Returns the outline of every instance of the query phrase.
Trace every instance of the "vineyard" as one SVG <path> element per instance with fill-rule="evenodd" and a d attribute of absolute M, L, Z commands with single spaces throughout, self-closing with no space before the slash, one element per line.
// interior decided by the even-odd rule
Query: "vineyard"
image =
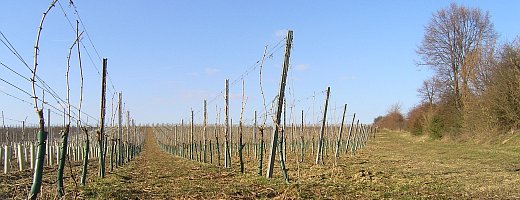
<path fill-rule="evenodd" d="M 124 106 L 121 92 L 117 92 L 108 74 L 108 58 L 101 59 L 81 19 L 76 6 L 70 0 L 68 15 L 60 1 L 54 0 L 42 16 L 34 50 L 34 65 L 30 67 L 3 33 L 3 44 L 32 72 L 29 76 L 5 64 L 2 65 L 13 74 L 31 83 L 32 93 L 15 83 L 18 81 L 1 80 L 20 92 L 27 94 L 33 103 L 11 91 L 2 91 L 6 96 L 34 106 L 38 117 L 39 124 L 26 124 L 26 120 L 18 120 L 5 117 L 2 112 L 3 126 L 1 131 L 7 133 L 2 140 L 2 165 L 6 176 L 4 181 L 8 182 L 13 174 L 19 179 L 18 184 L 4 183 L 5 198 L 21 198 L 20 194 L 27 194 L 28 198 L 79 198 L 84 187 L 97 178 L 104 179 L 108 170 L 110 174 L 136 157 L 142 150 L 145 139 L 144 129 L 153 130 L 148 135 L 148 140 L 156 141 L 162 150 L 178 157 L 211 164 L 228 170 L 238 163 L 241 174 L 250 173 L 252 165 L 256 164 L 255 171 L 257 175 L 272 179 L 277 165 L 287 185 L 292 182 L 288 170 L 294 163 L 301 164 L 309 162 L 308 155 L 315 155 L 314 164 L 319 165 L 337 165 L 338 159 L 348 154 L 354 155 L 368 144 L 369 139 L 375 137 L 377 129 L 370 125 L 360 124 L 355 115 L 347 115 L 347 104 L 344 105 L 341 123 L 327 121 L 338 117 L 327 115 L 331 87 L 318 93 L 324 95 L 324 104 L 319 122 L 313 123 L 304 119 L 309 113 L 311 107 L 301 111 L 301 124 L 295 123 L 295 114 L 296 102 L 307 101 L 311 98 L 316 102 L 316 92 L 311 96 L 295 99 L 293 85 L 288 86 L 287 81 L 290 66 L 293 32 L 289 30 L 284 38 L 271 47 L 266 44 L 262 58 L 229 84 L 229 79 L 225 79 L 225 87 L 221 93 L 209 101 L 209 105 L 216 108 L 215 125 L 208 125 L 208 102 L 203 100 L 203 109 L 196 113 L 191 109 L 191 120 L 181 120 L 181 124 L 145 126 L 136 124 Z M 75 40 L 68 50 L 65 72 L 66 91 L 61 93 L 37 74 L 40 38 L 46 18 L 55 7 L 59 7 L 73 29 Z M 101 82 L 100 111 L 100 119 L 93 117 L 82 109 L 83 101 L 91 100 L 84 97 L 84 87 L 93 84 L 83 77 L 86 69 L 82 61 L 81 51 L 85 51 L 92 63 L 92 70 L 98 74 Z M 279 89 L 276 96 L 266 103 L 266 94 L 272 93 L 263 89 L 262 78 L 262 68 L 267 57 L 271 58 L 283 47 L 283 40 L 286 44 Z M 258 70 L 259 74 L 259 86 L 263 102 L 263 109 L 254 112 L 253 123 L 244 122 L 244 112 L 246 108 L 245 81 L 249 74 Z M 242 97 L 239 123 L 233 123 L 230 113 L 230 87 L 235 87 L 242 81 Z M 98 69 L 82 39 L 84 33 L 102 64 L 101 70 Z M 107 88 L 112 91 L 111 113 L 107 117 Z M 55 106 L 45 99 L 45 94 L 49 94 L 60 106 Z M 203 114 L 203 122 L 197 125 L 194 119 L 196 114 Z M 71 65 L 74 51 L 77 55 L 76 69 Z M 26 179 L 30 170 L 34 173 L 32 184 Z M 56 116 L 63 118 L 63 124 L 52 122 Z M 219 97 L 223 97 L 223 114 L 218 104 Z M 57 169 L 56 181 L 51 181 L 53 169 Z M 5 119 L 22 125 L 5 125 Z M 76 17 L 76 27 L 71 23 L 70 14 Z M 352 116 L 351 124 L 345 124 L 348 116 Z M 290 92 L 290 96 L 286 98 L 286 86 Z M 79 91 L 72 89 L 72 85 L 79 87 Z M 94 120 L 95 124 L 89 123 L 88 119 Z M 71 94 L 80 95 L 74 99 Z M 77 106 L 73 105 L 73 100 L 77 101 Z M 334 116 L 338 108 L 334 107 Z M 70 81 L 78 80 L 79 84 Z M 19 191 L 16 194 L 9 191 Z M 79 76 L 72 73 L 79 72 Z M 49 189 L 56 186 L 56 190 Z"/>
<path fill-rule="evenodd" d="M 419 92 L 428 98 L 404 117 L 399 103 L 392 106 L 387 115 L 378 117 L 371 123 L 365 119 L 374 113 L 357 113 L 357 108 L 371 100 L 355 97 L 357 104 L 346 102 L 342 95 L 351 95 L 331 79 L 318 80 L 328 86 L 320 89 L 310 88 L 297 76 L 307 65 L 294 65 L 294 31 L 285 30 L 263 48 L 263 53 L 253 63 L 217 83 L 193 73 L 188 85 L 204 83 L 211 92 L 190 91 L 184 96 L 176 96 L 191 105 L 168 114 L 175 120 L 166 119 L 167 123 L 139 122 L 134 107 L 146 106 L 132 101 L 135 95 L 123 98 L 123 89 L 137 90 L 123 85 L 136 82 L 146 90 L 159 90 L 159 87 L 150 87 L 137 75 L 123 74 L 124 79 L 115 79 L 127 66 L 109 65 L 108 58 L 103 58 L 80 15 L 78 6 L 72 1 L 52 0 L 39 19 L 35 42 L 32 48 L 32 63 L 25 59 L 29 57 L 10 38 L 14 36 L 0 31 L 3 55 L 0 59 L 0 98 L 2 111 L 0 133 L 0 199 L 387 199 L 520 199 L 520 148 L 514 145 L 520 142 L 513 121 L 506 129 L 512 133 L 498 138 L 502 143 L 473 144 L 442 138 L 440 131 L 462 130 L 467 125 L 460 121 L 474 118 L 463 113 L 465 106 L 483 105 L 466 100 L 474 97 L 468 93 L 452 96 L 438 94 L 448 91 L 439 89 L 440 78 L 434 86 L 426 84 Z M 47 41 L 47 29 L 58 30 L 67 41 Z M 168 74 L 163 69 L 149 64 L 148 70 Z M 169 108 L 162 107 L 158 110 L 144 109 L 152 116 Z M 217 73 L 217 69 L 205 68 L 207 76 Z M 53 46 L 51 54 L 66 54 L 58 59 L 49 54 L 49 46 Z M 468 91 L 479 86 L 470 84 L 462 89 Z M 168 88 L 169 80 L 163 81 L 161 87 Z M 63 60 L 58 66 L 49 60 Z M 427 46 L 417 53 L 426 55 Z M 137 98 L 145 98 L 145 93 L 138 92 Z M 507 112 L 508 121 L 516 116 Z M 379 93 L 372 90 L 363 90 L 363 93 Z M 11 106 L 22 108 L 13 113 Z M 164 100 L 169 104 L 182 102 Z M 516 105 L 513 97 L 509 105 Z M 160 99 L 149 104 L 160 104 Z M 459 9 L 453 3 L 451 9 Z M 459 135 L 449 132 L 453 138 Z"/>
<path fill-rule="evenodd" d="M 255 157 L 253 147 L 250 152 L 244 151 L 245 173 L 240 173 L 239 157 L 233 152 L 231 168 L 224 168 L 221 154 L 221 166 L 218 165 L 217 154 L 212 161 L 209 152 L 207 163 L 203 163 L 203 153 L 199 153 L 201 161 L 194 160 L 171 154 L 159 147 L 154 132 L 170 130 L 166 127 L 151 127 L 142 129 L 147 135 L 142 153 L 123 167 L 108 173 L 105 179 L 96 179 L 97 162 L 91 162 L 93 181 L 78 192 L 78 198 L 114 198 L 118 199 L 139 198 L 159 199 L 170 198 L 328 198 L 336 199 L 341 198 L 370 199 L 375 198 L 445 198 L 454 197 L 466 199 L 475 198 L 519 198 L 518 187 L 515 183 L 520 179 L 518 172 L 520 164 L 517 158 L 520 152 L 517 147 L 502 147 L 474 145 L 464 145 L 448 142 L 433 141 L 423 138 L 416 138 L 406 133 L 382 131 L 369 140 L 366 147 L 354 155 L 342 153 L 335 162 L 332 148 L 327 154 L 324 165 L 316 165 L 311 147 L 305 151 L 303 163 L 297 148 L 292 152 L 289 145 L 286 163 L 290 184 L 286 184 L 278 165 L 272 179 L 268 180 L 263 176 L 258 176 L 258 161 Z M 30 171 L 26 170 L 22 172 L 14 171 L 7 175 L 2 175 L 1 184 L 3 198 L 24 198 L 24 194 L 15 191 L 23 191 L 30 181 Z M 52 198 L 54 191 L 53 185 L 55 168 L 45 167 L 43 191 L 49 191 L 45 195 Z M 74 187 L 74 182 L 70 179 L 68 169 L 65 173 L 66 186 Z M 79 163 L 74 163 L 74 173 L 79 173 Z M 174 136 L 174 129 L 168 133 Z M 184 126 L 188 131 L 191 126 Z M 180 131 L 180 125 L 176 128 Z"/>
<path fill-rule="evenodd" d="M 35 42 L 32 67 L 27 62 L 2 31 L 1 40 L 7 50 L 11 53 L 16 64 L 3 61 L 1 65 L 5 71 L 0 80 L 10 88 L 2 87 L 3 96 L 32 107 L 36 111 L 37 123 L 29 123 L 28 116 L 23 120 L 13 119 L 2 114 L 2 126 L 0 130 L 4 135 L 0 141 L 0 153 L 3 170 L 1 199 L 10 198 L 44 199 L 55 198 L 77 198 L 79 194 L 79 185 L 84 186 L 95 176 L 104 177 L 107 169 L 111 172 L 116 167 L 120 167 L 134 158 L 142 149 L 144 138 L 140 128 L 130 116 L 130 111 L 123 106 L 122 93 L 117 92 L 107 72 L 107 58 L 101 58 L 82 21 L 79 13 L 73 1 L 69 1 L 64 7 L 60 1 L 53 0 L 43 14 L 38 29 Z M 44 49 L 40 48 L 42 34 L 49 14 L 55 7 L 59 7 L 72 30 L 71 38 L 75 38 L 67 49 L 66 66 L 62 69 L 65 74 L 65 84 L 46 80 L 46 73 L 41 73 L 41 65 L 38 69 Z M 98 73 L 101 84 L 100 119 L 91 116 L 92 111 L 86 111 L 83 104 L 93 100 L 84 95 L 84 91 L 94 85 L 89 75 Z M 109 82 L 109 89 L 112 94 L 112 111 L 106 122 L 107 78 Z M 92 65 L 84 63 L 81 52 L 86 53 Z M 95 54 L 102 65 L 100 71 L 91 54 Z M 89 43 L 81 43 L 85 32 Z M 117 106 L 114 106 L 114 97 L 118 94 Z M 69 15 L 76 18 L 74 26 Z M 24 66 L 30 73 L 21 70 Z M 5 183 L 15 179 L 16 183 Z M 109 118 L 111 126 L 106 126 Z M 98 161 L 96 168 L 94 159 Z M 26 179 L 32 176 L 32 181 Z M 126 120 L 122 114 L 126 113 Z M 29 91 L 27 85 L 31 86 Z"/>

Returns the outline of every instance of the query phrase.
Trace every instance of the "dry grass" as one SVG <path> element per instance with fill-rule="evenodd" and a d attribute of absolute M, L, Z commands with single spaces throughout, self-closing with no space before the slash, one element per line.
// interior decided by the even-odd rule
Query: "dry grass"
<path fill-rule="evenodd" d="M 27 168 L 26 170 L 13 172 L 9 174 L 0 174 L 0 199 L 26 199 L 30 190 L 32 183 L 33 170 Z M 81 188 L 80 184 L 81 162 L 75 162 L 71 163 L 67 162 L 64 172 L 65 196 L 66 199 L 73 199 L 80 198 Z M 57 167 L 55 166 L 50 167 L 45 165 L 43 173 L 43 178 L 41 192 L 39 196 L 40 199 L 55 199 L 57 194 L 56 191 L 56 182 Z M 89 163 L 87 178 L 89 184 L 96 179 L 98 170 L 97 160 L 91 159 Z"/>
<path fill-rule="evenodd" d="M 355 156 L 342 157 L 338 162 L 338 166 L 333 167 L 330 155 L 325 165 L 312 165 L 313 157 L 309 152 L 304 163 L 297 164 L 295 155 L 289 154 L 287 164 L 291 181 L 288 185 L 284 183 L 278 169 L 273 179 L 269 180 L 256 175 L 256 164 L 253 159 L 246 159 L 246 174 L 238 173 L 238 164 L 235 158 L 232 169 L 225 169 L 209 164 L 200 163 L 169 155 L 160 151 L 149 133 L 145 150 L 139 158 L 107 179 L 93 184 L 84 191 L 85 198 L 103 198 L 162 199 L 166 198 L 213 199 L 297 198 L 344 199 L 415 198 L 520 198 L 520 186 L 514 183 L 520 182 L 520 148 L 509 146 L 488 146 L 452 143 L 441 141 L 431 141 L 413 137 L 406 133 L 387 132 L 380 134 Z"/>
<path fill-rule="evenodd" d="M 291 184 L 284 184 L 280 171 L 275 169 L 275 177 L 270 180 L 256 175 L 256 163 L 251 159 L 246 159 L 246 174 L 240 174 L 236 158 L 231 169 L 225 169 L 213 165 L 196 162 L 170 155 L 161 151 L 156 144 L 152 134 L 148 134 L 145 149 L 139 157 L 112 173 L 102 180 L 95 178 L 86 188 L 80 188 L 79 198 L 96 199 L 273 199 L 433 199 L 511 199 L 520 198 L 520 153 L 520 147 L 511 146 L 461 144 L 443 141 L 432 141 L 411 136 L 407 133 L 382 132 L 354 157 L 343 155 L 334 168 L 331 155 L 326 160 L 326 165 L 313 165 L 313 156 L 309 153 L 306 158 L 306 162 L 297 164 L 295 155 L 289 153 L 287 163 Z M 6 176 L 2 175 L 0 189 L 1 193 L 19 190 L 5 184 Z M 48 181 L 44 184 L 47 188 L 55 186 Z M 16 198 L 24 196 L 1 196 L 5 198 Z"/>

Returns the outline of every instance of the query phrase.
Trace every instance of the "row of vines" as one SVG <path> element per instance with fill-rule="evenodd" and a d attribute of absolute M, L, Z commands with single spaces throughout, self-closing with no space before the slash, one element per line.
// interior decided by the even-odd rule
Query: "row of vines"
<path fill-rule="evenodd" d="M 245 82 L 242 76 L 242 97 L 239 122 L 234 124 L 229 114 L 229 80 L 225 79 L 224 99 L 223 103 L 224 113 L 217 109 L 214 124 L 208 124 L 207 100 L 202 101 L 202 123 L 195 123 L 193 109 L 189 120 L 183 120 L 177 124 L 164 124 L 154 126 L 154 134 L 159 145 L 163 150 L 171 154 L 192 160 L 222 166 L 226 168 L 239 168 L 241 173 L 254 173 L 269 178 L 273 177 L 275 163 L 279 163 L 279 168 L 286 183 L 290 181 L 288 170 L 295 167 L 299 170 L 304 166 L 313 167 L 308 164 L 334 166 L 338 165 L 338 158 L 349 155 L 355 156 L 356 152 L 364 148 L 368 141 L 376 136 L 377 128 L 371 125 L 360 124 L 353 113 L 350 123 L 347 123 L 347 104 L 344 105 L 340 124 L 327 122 L 329 102 L 330 86 L 323 92 L 325 99 L 321 120 L 317 122 L 305 123 L 305 111 L 301 109 L 301 122 L 296 122 L 294 117 L 287 118 L 288 113 L 294 114 L 291 109 L 290 113 L 287 109 L 288 102 L 285 96 L 286 81 L 289 70 L 289 61 L 293 32 L 289 30 L 286 38 L 285 55 L 280 84 L 280 89 L 270 105 L 271 110 L 267 109 L 261 80 L 263 64 L 266 52 L 259 63 L 260 84 L 261 94 L 264 101 L 264 109 L 258 117 L 254 110 L 253 123 L 245 124 L 243 115 L 246 102 L 244 87 Z"/>
<path fill-rule="evenodd" d="M 6 176 L 1 179 L 8 179 L 11 175 L 33 173 L 32 183 L 23 182 L 11 186 L 13 191 L 23 191 L 27 199 L 35 199 L 39 197 L 45 199 L 51 198 L 78 197 L 80 187 L 77 179 L 83 187 L 94 177 L 105 178 L 106 170 L 113 171 L 115 167 L 121 167 L 141 152 L 144 139 L 142 128 L 136 125 L 135 121 L 130 115 L 130 111 L 123 106 L 122 93 L 117 92 L 107 72 L 108 62 L 106 58 L 101 58 L 90 37 L 73 1 L 69 0 L 63 3 L 57 0 L 52 0 L 51 4 L 45 9 L 37 30 L 32 67 L 19 53 L 3 32 L 0 39 L 4 45 L 15 57 L 20 62 L 16 64 L 0 62 L 2 69 L 8 72 L 0 74 L 0 80 L 9 88 L 3 87 L 0 91 L 6 97 L 33 107 L 38 119 L 37 123 L 30 123 L 26 120 L 11 119 L 7 113 L 2 112 L 2 125 L 0 129 L 0 163 Z M 39 60 L 41 52 L 47 49 L 40 48 L 40 43 L 44 38 L 46 20 L 58 7 L 62 12 L 64 17 L 73 29 L 71 36 L 72 42 L 67 49 L 68 52 L 63 70 L 65 77 L 65 89 L 58 89 L 63 85 L 50 85 L 54 80 L 46 81 L 41 73 L 50 66 L 40 65 Z M 84 95 L 84 87 L 92 85 L 99 87 L 99 82 L 89 81 L 93 78 L 84 78 L 87 72 L 91 74 L 98 73 L 101 84 L 101 94 L 99 110 L 84 110 L 83 105 L 85 100 L 91 100 L 90 95 Z M 107 117 L 107 96 L 113 93 L 111 115 Z M 21 198 L 17 192 L 0 194 L 0 198 Z M 50 176 L 54 176 L 54 182 L 42 181 Z M 64 177 L 65 171 L 68 166 L 70 173 L 68 178 Z M 93 111 L 99 113 L 99 119 L 90 115 Z M 101 63 L 102 69 L 100 73 L 96 63 Z M 98 62 L 91 55 L 94 51 L 97 56 Z M 107 78 L 111 86 L 107 93 Z M 89 59 L 82 58 L 82 53 L 86 53 Z M 91 61 L 91 65 L 86 64 L 87 59 Z M 22 71 L 23 67 L 27 67 L 28 71 Z M 66 189 L 65 185 L 74 186 Z M 89 170 L 97 167 L 97 171 Z M 66 184 L 65 180 L 73 182 Z M 28 90 L 27 85 L 32 86 Z M 49 192 L 49 188 L 55 188 Z M 84 42 L 85 37 L 88 42 Z M 114 100 L 117 95 L 118 99 Z"/>

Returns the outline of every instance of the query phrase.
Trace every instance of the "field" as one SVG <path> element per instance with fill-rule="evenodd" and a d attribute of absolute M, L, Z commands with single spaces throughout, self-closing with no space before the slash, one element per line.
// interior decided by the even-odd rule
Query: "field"
<path fill-rule="evenodd" d="M 275 170 L 275 177 L 270 180 L 256 175 L 256 164 L 246 161 L 246 174 L 240 174 L 238 164 L 234 157 L 232 169 L 226 169 L 210 164 L 201 163 L 170 155 L 160 151 L 150 128 L 149 128 L 144 149 L 141 155 L 123 167 L 110 174 L 103 180 L 97 179 L 81 190 L 80 198 L 111 199 L 161 199 L 168 198 L 215 199 L 220 198 L 231 199 L 280 198 L 361 199 L 379 199 L 383 198 L 402 199 L 440 199 L 450 198 L 459 199 L 507 199 L 520 198 L 520 186 L 516 183 L 520 182 L 520 148 L 511 146 L 460 144 L 442 141 L 431 141 L 427 139 L 411 136 L 407 133 L 397 132 L 379 132 L 374 140 L 369 141 L 366 147 L 354 156 L 342 157 L 335 168 L 330 162 L 323 165 L 314 165 L 310 154 L 306 157 L 306 161 L 298 166 L 289 154 L 287 164 L 290 180 L 290 184 L 285 184 L 279 170 Z"/>
<path fill-rule="evenodd" d="M 30 4 L 11 1 L 0 15 L 7 22 L 0 29 L 0 80 L 0 173 L 0 199 L 362 199 L 520 199 L 520 37 L 508 42 L 515 32 L 496 30 L 488 11 L 453 2 L 441 8 L 448 1 L 429 4 L 410 2 L 401 4 L 361 3 L 271 4 L 249 2 L 235 5 L 190 2 L 122 3 L 76 3 L 72 0 L 51 0 Z M 483 8 L 495 11 L 500 29 L 514 21 L 515 5 L 496 7 L 482 3 Z M 415 98 L 404 93 L 417 90 Z M 394 102 L 382 116 L 384 106 Z M 82 18 L 77 10 L 86 11 Z"/>

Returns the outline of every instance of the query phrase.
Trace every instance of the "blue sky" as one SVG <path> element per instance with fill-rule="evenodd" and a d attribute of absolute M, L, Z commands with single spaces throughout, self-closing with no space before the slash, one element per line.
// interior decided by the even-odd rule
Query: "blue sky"
<path fill-rule="evenodd" d="M 419 58 L 415 52 L 422 39 L 425 26 L 437 10 L 449 6 L 451 1 L 190 1 L 118 1 L 75 1 L 81 19 L 94 46 L 84 32 L 82 54 L 85 77 L 84 111 L 95 118 L 99 115 L 100 77 L 97 71 L 101 68 L 100 56 L 108 58 L 110 79 L 114 86 L 109 82 L 107 115 L 111 115 L 112 94 L 122 90 L 125 107 L 139 123 L 177 123 L 182 119 L 188 119 L 192 108 L 196 113 L 195 120 L 200 122 L 202 118 L 200 111 L 203 99 L 214 100 L 208 104 L 210 124 L 215 121 L 216 107 L 222 108 L 224 100 L 220 94 L 224 87 L 224 80 L 237 81 L 230 89 L 232 117 L 236 123 L 240 115 L 241 75 L 250 69 L 244 79 L 247 102 L 244 113 L 245 122 L 251 122 L 254 110 L 262 110 L 257 62 L 262 56 L 265 44 L 270 49 L 283 40 L 288 29 L 295 31 L 288 82 L 288 100 L 294 112 L 287 114 L 300 123 L 300 111 L 304 110 L 306 122 L 315 123 L 321 114 L 326 86 L 331 86 L 330 119 L 333 123 L 339 121 L 342 105 L 349 104 L 348 115 L 356 114 L 362 122 L 369 123 L 379 115 L 385 115 L 388 106 L 400 102 L 405 112 L 420 101 L 416 91 L 431 72 L 416 65 Z M 39 75 L 65 100 L 65 77 L 67 55 L 76 35 L 65 17 L 64 11 L 75 26 L 77 17 L 66 1 L 60 0 L 63 10 L 58 4 L 47 17 L 41 37 Z M 33 48 L 40 17 L 51 1 L 37 1 L 19 0 L 4 3 L 0 12 L 0 30 L 29 64 L 33 62 Z M 500 44 L 515 39 L 520 32 L 518 10 L 520 1 L 455 1 L 460 4 L 489 11 L 496 30 L 500 35 Z M 272 100 L 277 92 L 283 57 L 283 45 L 279 45 L 266 60 L 263 70 L 263 82 L 266 99 Z M 36 123 L 36 115 L 31 106 L 0 92 L 0 108 L 8 119 L 23 120 L 27 115 L 29 123 Z M 0 46 L 0 61 L 28 78 L 31 72 L 4 46 Z M 73 53 L 71 75 L 71 103 L 77 106 L 79 99 L 79 75 L 76 50 Z M 30 84 L 0 65 L 0 77 L 30 92 Z M 28 96 L 0 81 L 0 90 L 29 101 Z M 55 125 L 64 121 L 53 112 L 50 119 Z M 57 102 L 48 97 L 50 103 L 60 108 Z M 91 125 L 95 119 L 89 119 Z M 17 121 L 7 120 L 11 124 Z"/>

